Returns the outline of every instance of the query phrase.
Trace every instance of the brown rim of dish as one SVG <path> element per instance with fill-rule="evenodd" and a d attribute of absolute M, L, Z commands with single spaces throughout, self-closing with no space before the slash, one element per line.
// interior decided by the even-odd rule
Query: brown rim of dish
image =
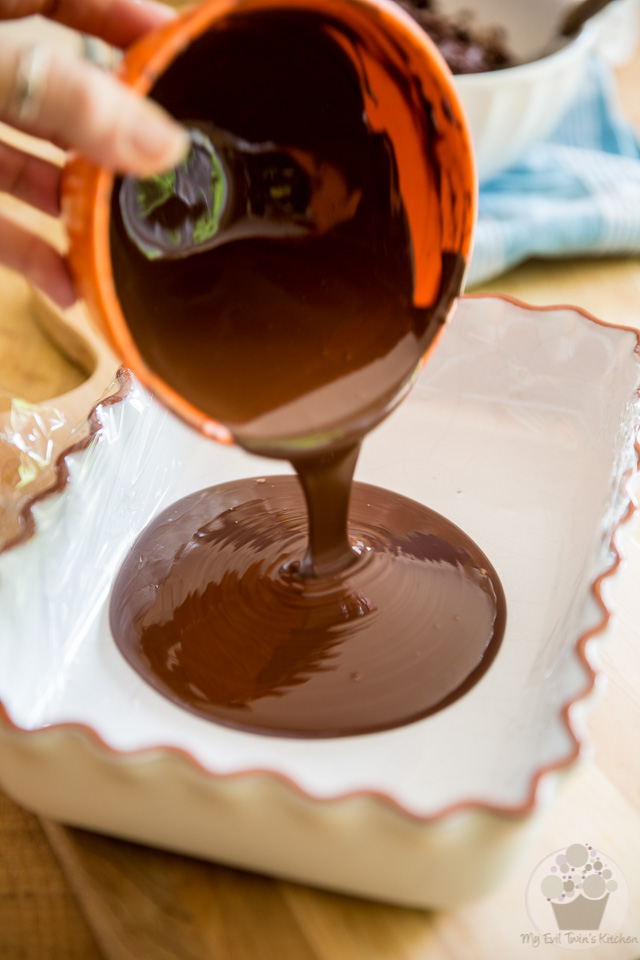
<path fill-rule="evenodd" d="M 407 809 L 401 803 L 382 791 L 362 789 L 349 791 L 330 797 L 318 797 L 302 787 L 290 776 L 268 769 L 253 768 L 232 773 L 217 773 L 207 768 L 185 749 L 160 744 L 149 747 L 126 751 L 111 747 L 94 728 L 86 724 L 69 722 L 54 723 L 45 728 L 26 730 L 12 721 L 4 704 L 0 700 L 0 722 L 16 734 L 30 738 L 68 731 L 86 737 L 110 757 L 129 758 L 157 757 L 159 751 L 182 760 L 193 769 L 212 780 L 226 781 L 259 776 L 275 780 L 294 791 L 300 797 L 313 803 L 333 804 L 352 799 L 371 798 L 417 824 L 430 824 L 454 814 L 475 812 L 510 817 L 522 817 L 533 813 L 542 780 L 549 774 L 565 772 L 578 758 L 584 743 L 575 732 L 571 719 L 571 713 L 576 704 L 586 699 L 593 690 L 598 673 L 590 663 L 586 651 L 589 641 L 604 633 L 612 617 L 612 611 L 604 601 L 601 585 L 616 573 L 623 560 L 616 541 L 621 528 L 628 523 L 639 507 L 629 486 L 640 466 L 640 428 L 634 439 L 636 467 L 625 472 L 620 479 L 619 490 L 628 501 L 627 508 L 610 533 L 608 548 L 612 561 L 591 583 L 590 591 L 602 615 L 599 623 L 578 636 L 573 648 L 588 677 L 582 690 L 563 705 L 559 714 L 572 742 L 569 754 L 562 759 L 541 766 L 532 775 L 527 798 L 521 804 L 504 805 L 471 798 L 453 803 L 434 813 L 423 815 Z M 61 453 L 56 464 L 56 484 L 33 499 L 26 507 L 25 532 L 4 549 L 28 539 L 35 531 L 35 523 L 29 511 L 33 504 L 63 489 L 68 479 L 68 471 L 64 461 L 68 455 L 87 448 L 100 429 L 99 409 L 101 405 L 110 405 L 125 398 L 131 387 L 131 376 L 128 370 L 120 369 L 118 376 L 120 389 L 114 394 L 99 402 L 90 414 L 91 430 L 90 436 Z M 535 306 L 505 294 L 480 293 L 465 295 L 463 299 L 499 299 L 533 312 L 555 312 L 567 310 L 601 326 L 632 333 L 636 336 L 635 352 L 640 359 L 640 331 L 628 326 L 608 323 L 597 318 L 584 309 L 569 305 Z"/>

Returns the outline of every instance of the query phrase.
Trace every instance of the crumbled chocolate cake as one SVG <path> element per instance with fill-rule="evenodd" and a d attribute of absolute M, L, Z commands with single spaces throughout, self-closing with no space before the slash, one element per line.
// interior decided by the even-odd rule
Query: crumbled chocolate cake
<path fill-rule="evenodd" d="M 438 10 L 437 3 L 432 0 L 396 0 L 416 21 L 432 39 L 447 63 L 453 74 L 467 74 L 491 71 L 513 66 L 518 62 L 508 49 L 506 42 L 506 33 L 503 27 L 481 27 L 476 24 L 474 14 L 467 10 L 462 10 L 453 16 L 448 17 Z"/>

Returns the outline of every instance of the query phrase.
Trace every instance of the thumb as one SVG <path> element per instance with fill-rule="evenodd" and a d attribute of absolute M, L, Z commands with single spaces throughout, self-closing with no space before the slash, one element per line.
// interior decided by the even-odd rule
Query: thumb
<path fill-rule="evenodd" d="M 116 79 L 84 61 L 60 57 L 43 46 L 30 47 L 6 37 L 0 59 L 0 119 L 29 133 L 49 140 L 66 149 L 73 148 L 100 165 L 120 172 L 141 175 L 152 175 L 176 165 L 187 153 L 189 142 L 187 132 L 152 101 L 142 99 Z"/>

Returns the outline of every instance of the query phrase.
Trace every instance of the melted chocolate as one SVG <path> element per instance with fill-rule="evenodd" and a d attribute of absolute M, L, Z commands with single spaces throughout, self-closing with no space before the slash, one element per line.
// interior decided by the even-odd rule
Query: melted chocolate
<path fill-rule="evenodd" d="M 303 737 L 331 737 L 371 732 L 418 720 L 452 702 L 479 679 L 493 660 L 504 630 L 505 602 L 497 577 L 486 557 L 461 530 L 417 502 L 366 484 L 355 483 L 349 527 L 355 560 L 348 569 L 329 578 L 300 577 L 295 563 L 304 551 L 307 529 L 305 505 L 295 477 L 271 477 L 236 481 L 193 494 L 166 509 L 138 538 L 116 581 L 111 608 L 112 629 L 124 657 L 156 690 L 200 716 L 249 731 Z"/>
<path fill-rule="evenodd" d="M 319 189 L 311 220 L 331 225 L 298 239 L 287 235 L 287 212 L 280 238 L 238 233 L 213 248 L 158 262 L 139 249 L 123 221 L 122 186 L 113 190 L 112 257 L 116 289 L 136 345 L 151 370 L 202 411 L 225 424 L 246 449 L 290 459 L 299 477 L 238 481 L 192 495 L 162 514 L 139 538 L 118 577 L 111 602 L 111 626 L 121 652 L 152 686 L 189 710 L 225 724 L 288 736 L 337 736 L 385 729 L 423 717 L 463 694 L 488 667 L 501 641 L 506 611 L 500 582 L 483 554 L 458 528 L 413 501 L 364 485 L 351 485 L 361 439 L 402 398 L 460 287 L 465 262 L 456 251 L 433 250 L 432 302 L 417 293 L 409 218 L 400 190 L 394 145 L 381 124 L 374 131 L 366 115 L 360 66 L 344 50 L 359 47 L 342 25 L 309 13 L 283 11 L 236 13 L 193 44 L 160 78 L 152 94 L 178 117 L 256 144 L 280 143 L 323 170 L 337 171 L 342 196 L 358 197 L 348 216 L 332 220 L 336 195 Z M 441 185 L 432 112 L 389 67 L 390 82 L 422 121 L 421 156 L 437 192 Z M 194 210 L 192 184 L 181 182 L 180 194 Z M 261 208 L 254 195 L 249 216 Z M 191 242 L 186 224 L 184 251 Z"/>
<path fill-rule="evenodd" d="M 352 216 L 332 229 L 310 237 L 275 239 L 238 234 L 229 242 L 182 259 L 149 260 L 132 241 L 123 223 L 119 186 L 114 191 L 112 207 L 112 263 L 117 292 L 132 335 L 147 365 L 182 397 L 231 429 L 236 441 L 257 452 L 287 458 L 301 448 L 362 436 L 391 409 L 408 387 L 422 355 L 439 332 L 462 277 L 464 262 L 454 251 L 442 256 L 442 283 L 452 274 L 458 283 L 428 306 L 415 306 L 412 246 L 392 142 L 385 133 L 373 133 L 367 119 L 357 68 L 327 30 L 329 25 L 316 15 L 279 11 L 235 16 L 223 30 L 208 32 L 168 69 L 153 90 L 153 96 L 179 118 L 224 130 L 247 143 L 277 142 L 316 158 L 317 165 L 339 172 L 345 195 L 359 198 Z M 429 113 L 424 111 L 424 163 L 433 167 L 433 181 L 440 182 L 430 148 L 436 136 Z M 321 194 L 313 218 L 330 222 L 334 199 L 330 190 Z"/>
<path fill-rule="evenodd" d="M 483 27 L 478 24 L 474 12 L 463 7 L 452 15 L 446 15 L 435 0 L 396 0 L 400 6 L 409 13 L 433 40 L 453 74 L 472 74 L 508 68 L 517 65 L 517 60 L 508 46 L 506 30 L 501 26 Z"/>

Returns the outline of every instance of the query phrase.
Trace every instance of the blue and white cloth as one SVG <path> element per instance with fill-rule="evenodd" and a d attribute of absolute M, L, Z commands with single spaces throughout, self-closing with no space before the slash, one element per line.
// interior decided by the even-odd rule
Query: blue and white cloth
<path fill-rule="evenodd" d="M 554 258 L 566 256 L 627 255 L 640 253 L 640 144 L 631 126 L 622 115 L 618 104 L 615 80 L 608 66 L 594 57 L 582 91 L 550 138 L 530 149 L 520 163 L 481 186 L 478 219 L 474 249 L 467 280 L 467 287 L 487 281 L 531 257 Z"/>

